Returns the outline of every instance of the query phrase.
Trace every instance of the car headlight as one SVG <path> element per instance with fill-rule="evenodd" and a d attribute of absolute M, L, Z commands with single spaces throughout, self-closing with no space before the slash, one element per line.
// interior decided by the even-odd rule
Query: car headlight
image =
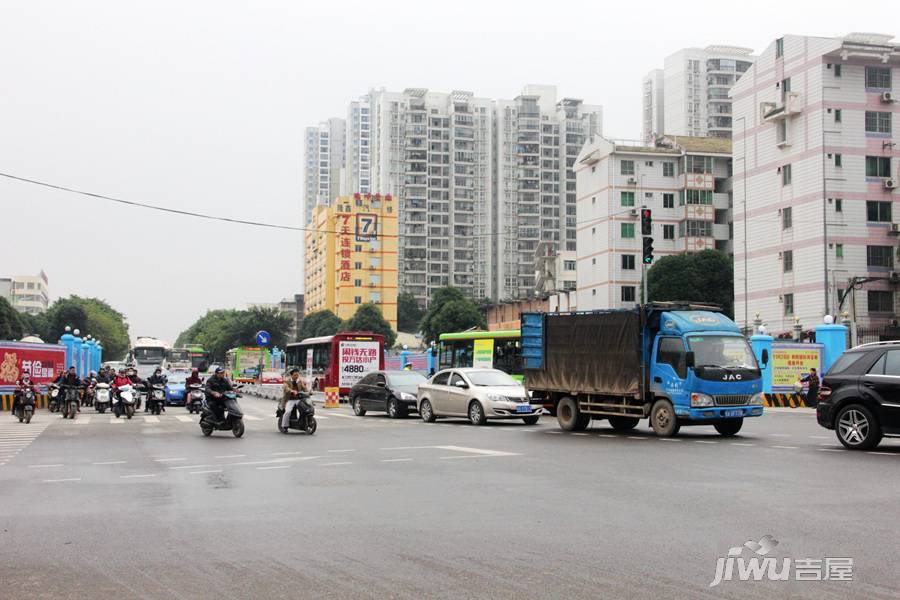
<path fill-rule="evenodd" d="M 752 405 L 764 405 L 764 393 L 760 392 L 753 395 L 750 399 L 749 404 Z"/>
<path fill-rule="evenodd" d="M 502 395 L 492 393 L 487 395 L 487 399 L 490 401 L 495 402 L 507 402 L 509 401 L 507 397 Z"/>
<path fill-rule="evenodd" d="M 691 407 L 711 407 L 715 405 L 713 397 L 707 394 L 699 393 L 691 393 Z"/>
<path fill-rule="evenodd" d="M 406 401 L 414 401 L 416 400 L 416 396 L 412 394 L 403 392 L 401 392 L 400 395 L 400 399 Z"/>

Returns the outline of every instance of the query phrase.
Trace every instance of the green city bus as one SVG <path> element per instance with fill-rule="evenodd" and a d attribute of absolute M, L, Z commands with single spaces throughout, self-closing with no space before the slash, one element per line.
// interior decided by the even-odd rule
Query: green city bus
<path fill-rule="evenodd" d="M 495 368 L 504 371 L 521 382 L 524 375 L 524 362 L 522 356 L 521 336 L 519 328 L 514 330 L 476 331 L 440 334 L 439 340 L 438 369 L 473 367 Z"/>

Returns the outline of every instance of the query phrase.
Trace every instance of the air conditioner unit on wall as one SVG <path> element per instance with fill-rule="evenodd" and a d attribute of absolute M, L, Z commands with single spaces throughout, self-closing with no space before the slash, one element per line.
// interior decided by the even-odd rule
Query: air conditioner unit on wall
<path fill-rule="evenodd" d="M 884 103 L 891 103 L 895 101 L 895 97 L 893 93 L 893 92 L 888 91 L 881 93 L 881 101 Z"/>
<path fill-rule="evenodd" d="M 885 189 L 896 189 L 898 184 L 896 179 L 892 178 L 888 178 L 883 181 L 884 190 Z"/>

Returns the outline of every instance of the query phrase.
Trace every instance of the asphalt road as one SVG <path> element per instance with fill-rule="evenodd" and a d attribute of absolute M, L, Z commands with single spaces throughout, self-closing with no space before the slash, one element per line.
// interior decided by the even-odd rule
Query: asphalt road
<path fill-rule="evenodd" d="M 158 418 L 137 417 L 129 422 L 85 410 L 74 423 L 41 410 L 32 425 L 20 425 L 5 413 L 0 419 L 0 598 L 516 598 L 836 598 L 898 598 L 897 535 L 900 505 L 900 442 L 886 440 L 876 453 L 848 452 L 805 411 L 776 410 L 747 422 L 739 437 L 724 440 L 710 428 L 683 428 L 680 437 L 664 440 L 654 437 L 644 422 L 634 432 L 615 433 L 602 422 L 581 434 L 561 433 L 552 417 L 531 428 L 518 421 L 474 427 L 461 421 L 390 420 L 378 414 L 358 419 L 347 409 L 319 410 L 319 431 L 313 436 L 275 432 L 272 401 L 244 397 L 241 402 L 249 418 L 243 440 L 219 431 L 204 439 L 193 415 L 174 407 Z M 711 589 L 718 559 L 734 547 L 769 534 L 780 542 L 770 556 L 795 559 L 853 558 L 853 581 L 726 581 Z"/>

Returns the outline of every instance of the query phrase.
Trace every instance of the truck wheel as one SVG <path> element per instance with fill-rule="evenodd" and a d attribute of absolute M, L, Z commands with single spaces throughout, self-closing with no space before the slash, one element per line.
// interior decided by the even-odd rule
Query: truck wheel
<path fill-rule="evenodd" d="M 650 419 L 651 425 L 656 435 L 662 437 L 667 437 L 674 436 L 680 428 L 675 413 L 673 406 L 669 400 L 662 399 L 657 401 L 652 405 Z"/>
<path fill-rule="evenodd" d="M 557 418 L 560 428 L 566 431 L 581 431 L 587 428 L 590 421 L 589 415 L 581 414 L 575 399 L 567 396 L 561 399 L 557 408 Z"/>
<path fill-rule="evenodd" d="M 743 418 L 736 418 L 734 419 L 727 419 L 719 421 L 714 424 L 715 429 L 720 435 L 728 437 L 735 435 L 740 431 L 743 423 Z"/>
<path fill-rule="evenodd" d="M 628 431 L 633 429 L 639 424 L 639 418 L 635 417 L 617 416 L 610 416 L 608 420 L 613 429 L 617 431 Z"/>

